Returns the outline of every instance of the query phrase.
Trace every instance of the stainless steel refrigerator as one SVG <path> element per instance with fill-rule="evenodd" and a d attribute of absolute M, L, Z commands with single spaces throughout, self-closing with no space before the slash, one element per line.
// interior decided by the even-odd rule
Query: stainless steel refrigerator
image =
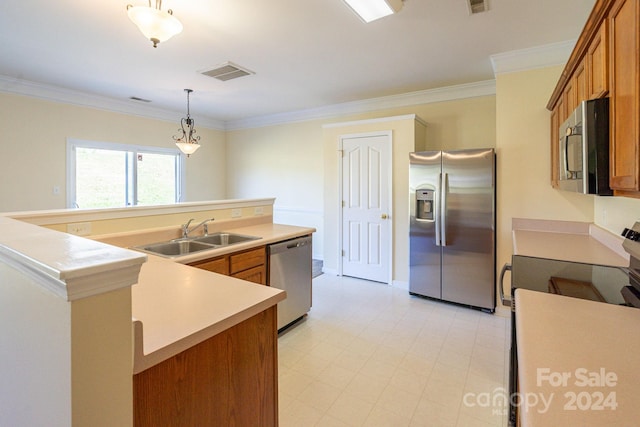
<path fill-rule="evenodd" d="M 409 293 L 476 307 L 493 312 L 495 308 L 495 154 L 494 149 L 473 149 L 456 151 L 435 151 L 410 153 L 410 260 Z"/>

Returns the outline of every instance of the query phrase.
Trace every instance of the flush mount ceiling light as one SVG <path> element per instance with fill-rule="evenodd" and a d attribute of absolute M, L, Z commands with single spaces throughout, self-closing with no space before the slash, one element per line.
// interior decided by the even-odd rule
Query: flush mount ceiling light
<path fill-rule="evenodd" d="M 151 40 L 155 49 L 158 43 L 165 41 L 182 31 L 183 27 L 180 21 L 174 17 L 171 8 L 165 12 L 161 11 L 162 0 L 155 0 L 155 7 L 151 7 L 151 0 L 148 0 L 148 6 L 137 6 L 127 5 L 127 13 L 132 22 L 134 22 L 144 36 Z"/>
<path fill-rule="evenodd" d="M 189 99 L 190 93 L 194 91 L 190 89 L 183 89 L 187 94 L 187 117 L 181 119 L 181 136 L 173 136 L 176 145 L 182 153 L 186 154 L 188 157 L 200 148 L 198 141 L 200 140 L 200 136 L 196 136 L 196 131 L 194 127 L 194 121 L 190 116 L 190 110 Z"/>
<path fill-rule="evenodd" d="M 402 7 L 402 0 L 344 0 L 359 17 L 366 23 L 368 23 L 383 17 L 399 12 Z"/>

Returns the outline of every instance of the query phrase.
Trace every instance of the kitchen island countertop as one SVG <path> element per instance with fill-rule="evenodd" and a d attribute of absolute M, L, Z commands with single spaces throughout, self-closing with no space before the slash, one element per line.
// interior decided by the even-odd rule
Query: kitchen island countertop
<path fill-rule="evenodd" d="M 209 251 L 195 255 L 193 254 L 171 260 L 149 254 L 147 263 L 143 264 L 137 284 L 132 287 L 132 310 L 134 334 L 134 375 L 187 349 L 273 306 L 286 297 L 285 291 L 188 266 L 182 264 L 305 235 L 315 232 L 313 228 L 274 224 L 260 224 L 251 226 L 225 230 L 231 232 L 256 236 L 260 239 Z"/>

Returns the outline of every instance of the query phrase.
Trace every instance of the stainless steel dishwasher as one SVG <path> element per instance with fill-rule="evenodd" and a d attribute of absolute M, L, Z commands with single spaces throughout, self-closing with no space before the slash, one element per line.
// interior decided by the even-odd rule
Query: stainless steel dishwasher
<path fill-rule="evenodd" d="M 312 239 L 310 235 L 273 244 L 268 246 L 269 264 L 269 286 L 284 290 L 287 294 L 286 299 L 278 303 L 278 315 L 277 326 L 279 331 L 304 316 L 311 309 L 312 263 Z"/>

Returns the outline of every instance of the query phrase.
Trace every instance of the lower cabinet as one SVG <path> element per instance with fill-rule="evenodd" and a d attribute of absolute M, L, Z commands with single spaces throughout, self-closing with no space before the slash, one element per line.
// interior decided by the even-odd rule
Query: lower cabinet
<path fill-rule="evenodd" d="M 278 425 L 276 305 L 235 326 L 138 374 L 133 376 L 134 410 L 134 427 L 231 426 L 274 427 Z"/>
<path fill-rule="evenodd" d="M 189 264 L 191 266 L 226 275 L 234 277 L 263 285 L 267 285 L 266 265 L 266 246 L 260 246 L 260 247 L 234 253 Z"/>

